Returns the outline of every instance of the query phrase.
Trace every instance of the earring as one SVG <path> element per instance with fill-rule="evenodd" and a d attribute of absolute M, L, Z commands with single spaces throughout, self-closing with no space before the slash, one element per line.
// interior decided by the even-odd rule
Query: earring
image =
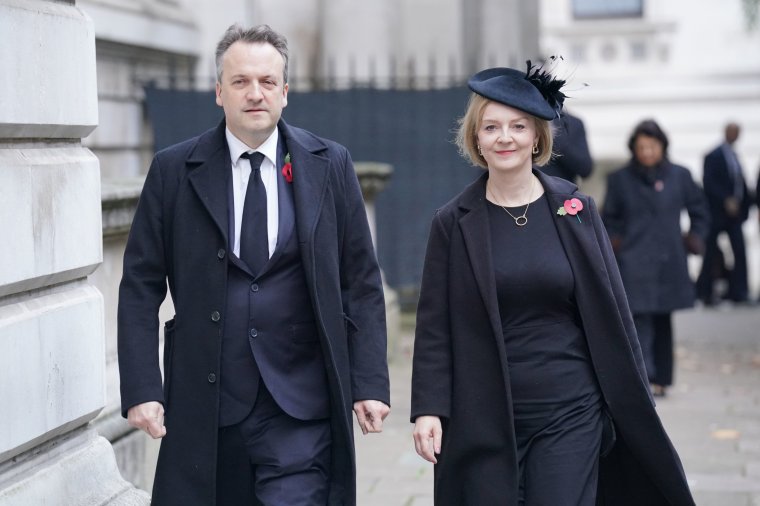
<path fill-rule="evenodd" d="M 532 153 L 533 154 L 535 155 L 539 153 L 539 149 L 537 144 L 536 144 L 533 146 Z"/>
<path fill-rule="evenodd" d="M 482 156 L 482 149 L 480 145 L 478 143 L 477 146 L 477 150 L 479 155 Z"/>

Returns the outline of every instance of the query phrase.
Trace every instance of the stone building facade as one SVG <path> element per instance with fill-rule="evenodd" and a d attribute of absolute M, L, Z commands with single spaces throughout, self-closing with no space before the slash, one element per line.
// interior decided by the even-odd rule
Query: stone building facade
<path fill-rule="evenodd" d="M 4 239 L 0 254 L 0 401 L 0 505 L 25 506 L 36 504 L 146 504 L 148 497 L 123 479 L 119 473 L 111 445 L 89 424 L 106 405 L 104 311 L 102 294 L 87 278 L 102 261 L 99 160 L 81 142 L 98 125 L 98 101 L 96 85 L 95 38 L 92 21 L 73 1 L 0 0 L 0 62 L 3 90 L 0 100 L 0 233 Z"/>

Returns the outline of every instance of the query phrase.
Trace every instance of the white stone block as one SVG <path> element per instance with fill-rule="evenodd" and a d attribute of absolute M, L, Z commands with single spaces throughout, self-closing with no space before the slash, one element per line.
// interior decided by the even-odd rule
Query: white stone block
<path fill-rule="evenodd" d="M 101 99 L 99 112 L 100 120 L 98 128 L 87 138 L 83 142 L 86 146 L 112 149 L 116 148 L 127 149 L 139 149 L 143 141 L 141 137 L 143 130 L 143 105 L 138 101 L 121 101 Z M 101 87 L 100 93 L 109 93 Z"/>
<path fill-rule="evenodd" d="M 0 138 L 83 138 L 96 127 L 98 122 L 94 33 L 92 24 L 88 17 L 77 7 L 59 2 L 35 0 L 4 0 L 0 4 L 0 33 L 3 41 L 0 46 L 0 88 Z"/>
<path fill-rule="evenodd" d="M 93 287 L 81 282 L 38 296 L 0 307 L 0 403 L 2 407 L 2 430 L 0 434 L 0 462 L 93 419 L 105 404 L 104 371 L 103 306 L 101 294 Z"/>
<path fill-rule="evenodd" d="M 97 39 L 117 42 L 123 44 L 182 54 L 198 54 L 198 28 L 193 24 L 191 13 L 184 9 L 173 8 L 170 2 L 136 2 L 132 0 L 120 0 L 105 2 L 101 0 L 81 0 L 76 3 L 91 16 L 94 21 Z"/>
<path fill-rule="evenodd" d="M 123 477 L 140 489 L 150 491 L 153 486 L 156 466 L 160 444 L 160 440 L 154 440 L 141 431 L 135 431 L 113 443 L 113 449 L 119 469 Z"/>
<path fill-rule="evenodd" d="M 99 149 L 99 146 L 92 146 L 93 153 L 97 156 L 100 163 L 101 177 L 103 181 L 117 180 L 131 178 L 142 177 L 146 174 L 153 155 L 152 149 L 146 150 L 140 150 L 132 148 L 116 149 Z"/>
<path fill-rule="evenodd" d="M 10 470 L 14 478 L 10 484 L 0 484 L 0 506 L 26 506 L 35 505 L 58 506 L 97 506 L 102 505 L 117 506 L 147 506 L 151 499 L 146 492 L 137 490 L 121 477 L 118 471 L 113 450 L 105 439 L 97 436 L 92 429 L 77 434 L 73 437 L 62 440 L 55 448 L 49 448 L 39 456 L 21 464 L 23 475 L 17 470 Z"/>
<path fill-rule="evenodd" d="M 97 159 L 83 147 L 62 147 L 45 149 L 0 149 L 0 226 L 6 241 L 0 252 L 0 296 L 16 293 L 83 277 L 92 272 L 102 258 L 100 191 L 100 179 Z"/>

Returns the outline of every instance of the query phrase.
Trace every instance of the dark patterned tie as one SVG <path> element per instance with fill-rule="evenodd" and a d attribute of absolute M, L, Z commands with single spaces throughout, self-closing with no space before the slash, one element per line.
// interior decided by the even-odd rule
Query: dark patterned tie
<path fill-rule="evenodd" d="M 735 152 L 730 146 L 726 157 L 731 178 L 734 184 L 734 196 L 741 199 L 743 195 L 744 182 L 741 165 Z"/>
<path fill-rule="evenodd" d="M 267 202 L 266 191 L 261 177 L 260 166 L 264 158 L 262 153 L 243 153 L 240 158 L 247 158 L 251 166 L 251 171 L 245 197 L 240 235 L 240 257 L 249 267 L 255 276 L 259 274 L 269 258 L 267 220 Z"/>

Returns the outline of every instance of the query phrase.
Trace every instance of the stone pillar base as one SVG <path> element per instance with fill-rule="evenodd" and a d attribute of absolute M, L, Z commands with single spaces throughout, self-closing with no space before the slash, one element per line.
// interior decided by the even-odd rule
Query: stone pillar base
<path fill-rule="evenodd" d="M 62 436 L 15 458 L 12 467 L 0 470 L 0 506 L 25 506 L 34 505 L 61 506 L 97 506 L 101 505 L 122 506 L 144 506 L 150 504 L 150 496 L 145 492 L 138 490 L 122 478 L 117 467 L 113 449 L 107 440 L 99 436 L 93 429 L 85 428 Z"/>

